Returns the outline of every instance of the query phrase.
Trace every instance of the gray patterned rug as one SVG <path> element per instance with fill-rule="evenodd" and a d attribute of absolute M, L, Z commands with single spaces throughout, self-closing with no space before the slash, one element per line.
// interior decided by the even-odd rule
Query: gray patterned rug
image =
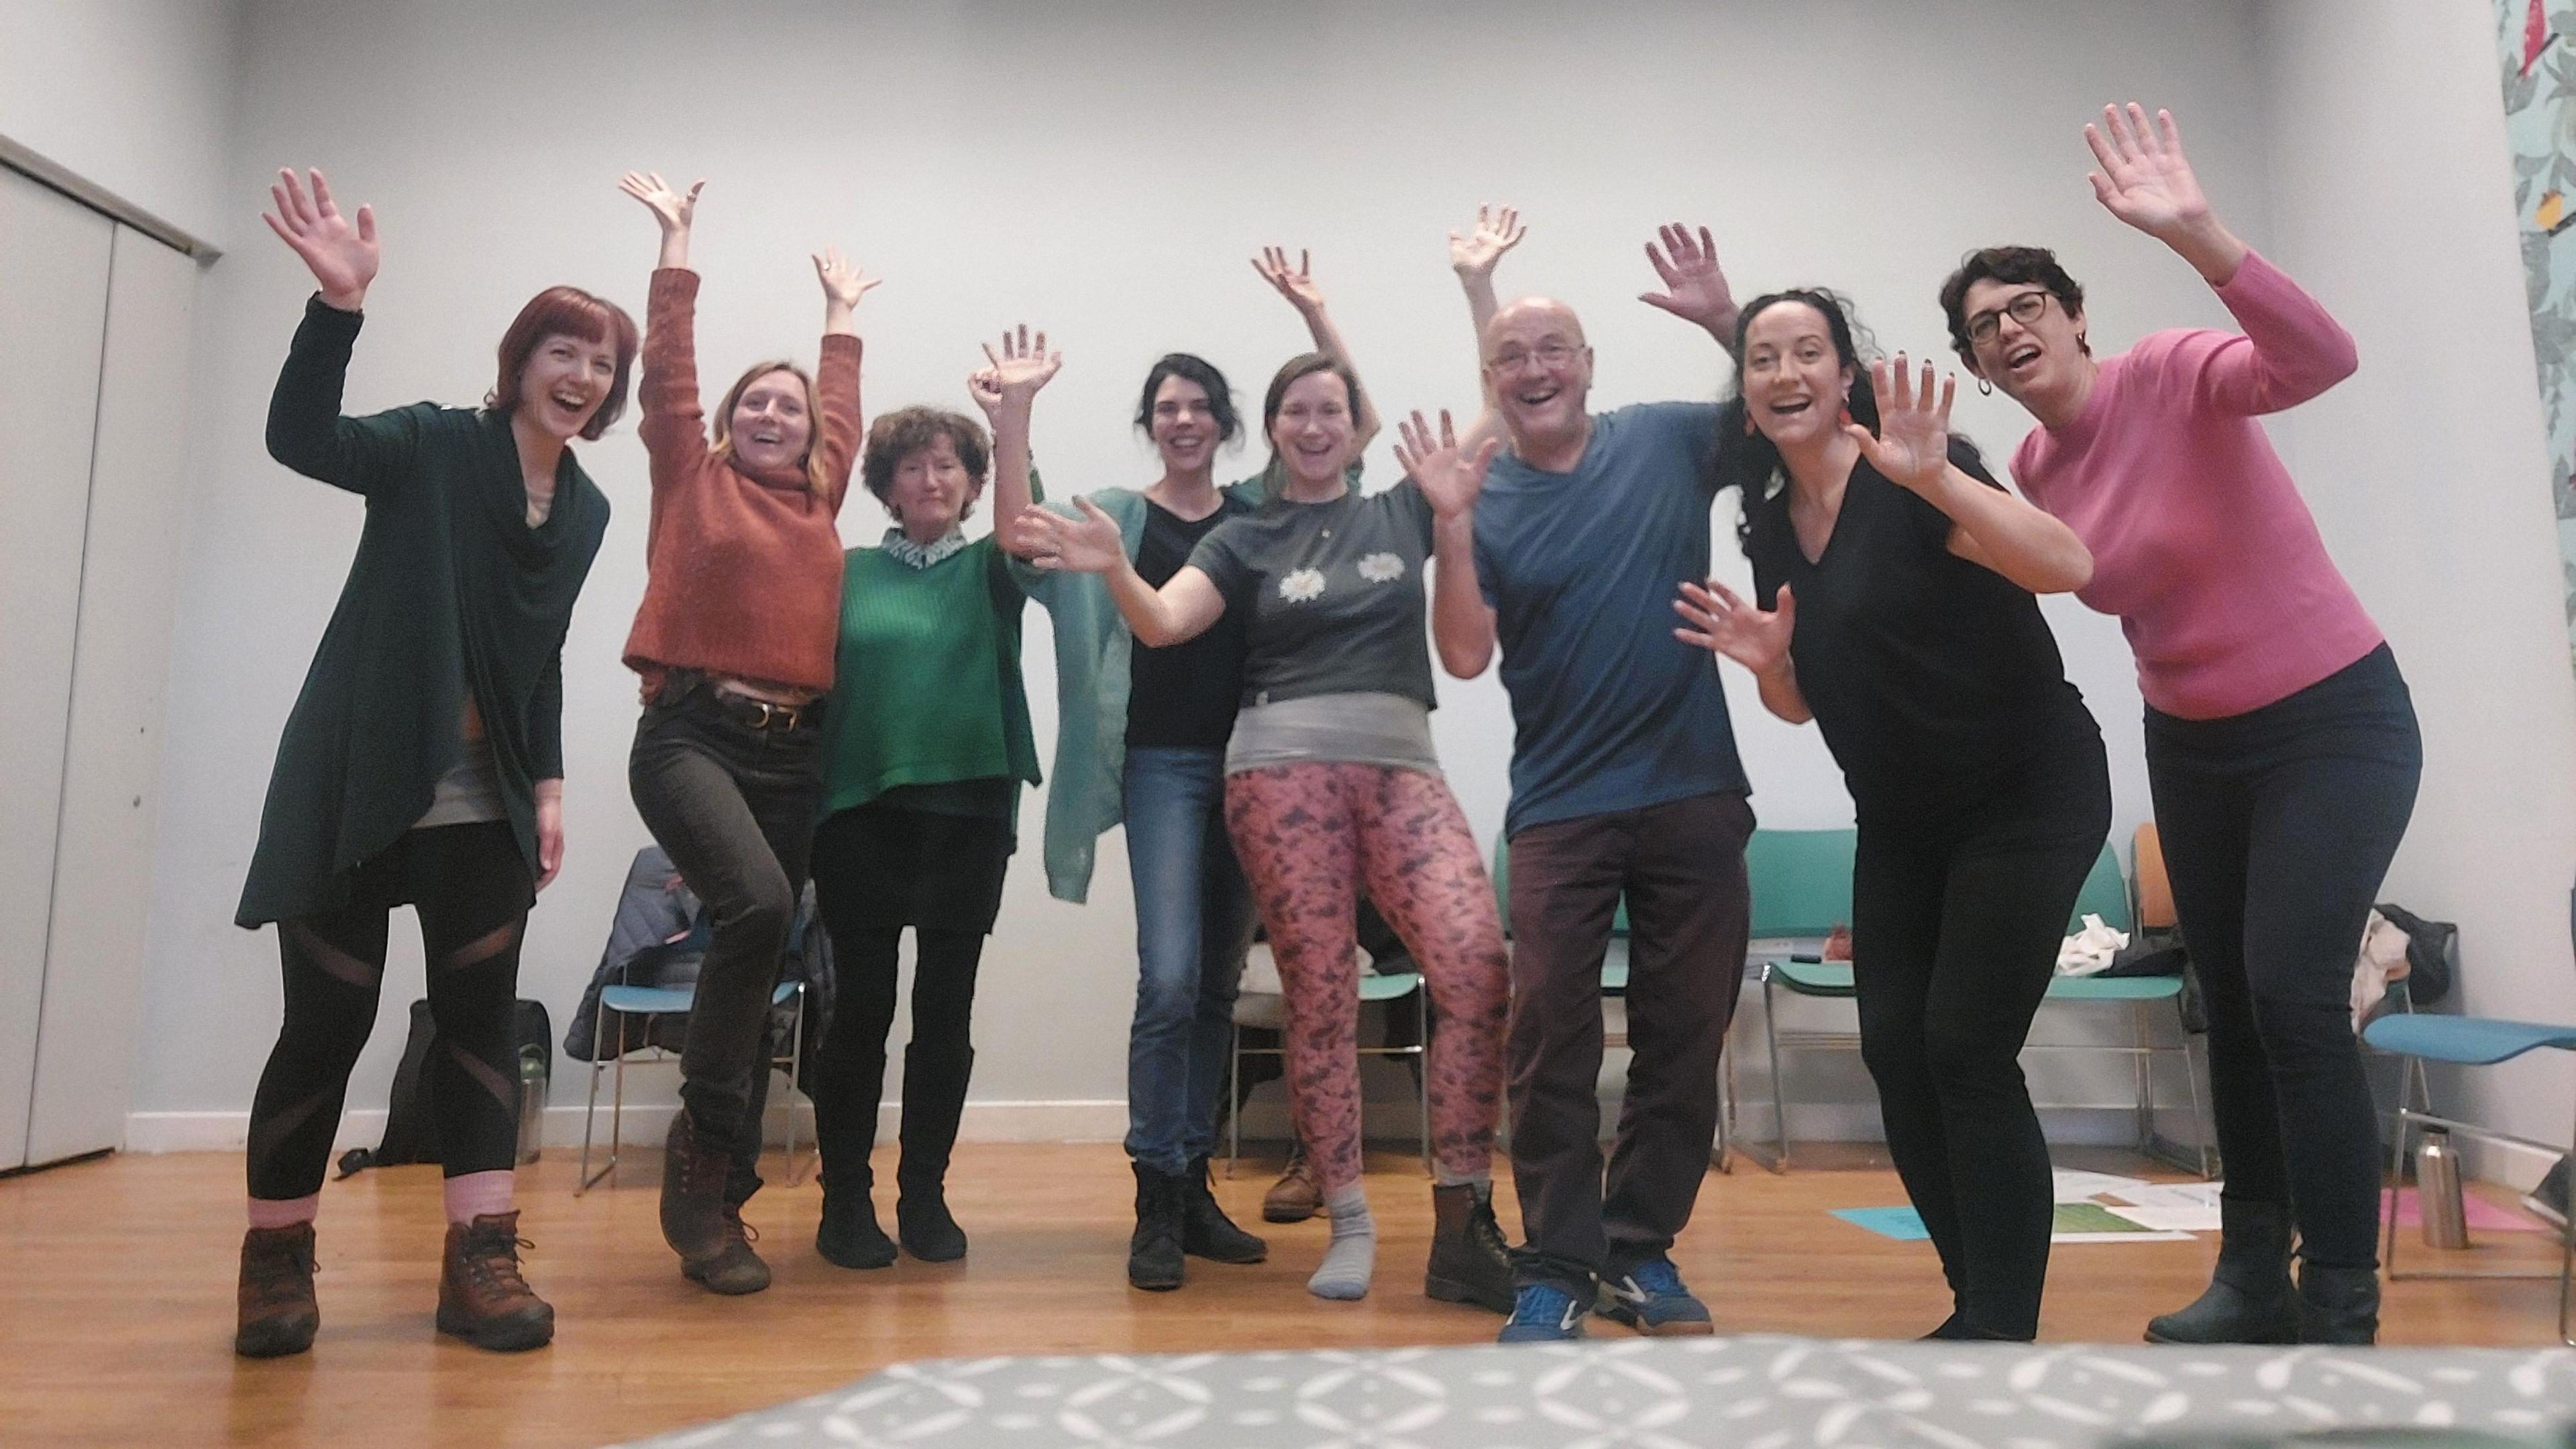
<path fill-rule="evenodd" d="M 954 1360 L 899 1365 L 834 1392 L 643 1442 L 658 1449 L 722 1446 L 903 1446 L 907 1449 L 1042 1449 L 1111 1446 L 1163 1449 L 1704 1449 L 1710 1445 L 2026 1449 L 2264 1444 L 2576 1445 L 2576 1350 L 2163 1348 L 2089 1345 L 2017 1346 L 1742 1337 L 1546 1346 Z"/>

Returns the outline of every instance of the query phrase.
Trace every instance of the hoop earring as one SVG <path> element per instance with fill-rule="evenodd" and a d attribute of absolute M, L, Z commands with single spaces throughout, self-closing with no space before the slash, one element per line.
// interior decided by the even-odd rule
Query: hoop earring
<path fill-rule="evenodd" d="M 1990 379 L 1980 376 L 1977 380 L 1977 388 L 1979 393 L 1984 396 L 1992 396 L 1994 390 Z"/>

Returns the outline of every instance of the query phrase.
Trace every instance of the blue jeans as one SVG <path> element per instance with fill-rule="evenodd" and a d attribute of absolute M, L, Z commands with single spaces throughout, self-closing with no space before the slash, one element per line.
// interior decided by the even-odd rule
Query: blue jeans
<path fill-rule="evenodd" d="M 1224 751 L 1220 748 L 1140 748 L 1127 751 L 1123 783 L 1124 818 L 1136 906 L 1140 972 L 1129 1054 L 1130 1129 L 1125 1144 L 1132 1159 L 1156 1171 L 1177 1175 L 1214 1147 L 1217 1100 L 1227 1078 L 1233 1005 L 1255 920 L 1253 901 L 1224 824 Z"/>

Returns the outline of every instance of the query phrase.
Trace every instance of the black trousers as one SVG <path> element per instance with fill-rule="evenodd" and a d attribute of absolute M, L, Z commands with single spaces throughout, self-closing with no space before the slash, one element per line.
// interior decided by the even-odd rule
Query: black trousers
<path fill-rule="evenodd" d="M 836 978 L 835 1016 L 811 1072 L 821 1170 L 828 1192 L 867 1194 L 874 1184 L 870 1164 L 886 1072 L 886 1044 L 896 1009 L 901 933 L 909 925 L 917 940 L 910 1041 L 904 1053 L 898 1183 L 935 1187 L 943 1180 L 958 1133 L 974 1063 L 971 1023 L 976 976 L 1014 841 L 1007 819 L 932 814 L 871 803 L 832 814 L 816 832 L 814 859 L 818 909 L 832 941 Z"/>
<path fill-rule="evenodd" d="M 1615 1276 L 1667 1251 L 1688 1220 L 1709 1167 L 1717 1122 L 1717 1068 L 1740 988 L 1747 944 L 1750 899 L 1743 853 L 1755 820 L 1743 794 L 1723 793 L 1528 827 L 1511 837 L 1508 880 L 1513 992 L 1507 1048 L 1513 1174 L 1527 1243 L 1515 1256 L 1519 1283 L 1554 1283 L 1588 1295 L 1595 1275 Z M 1607 1171 L 1599 1147 L 1598 1081 L 1604 1048 L 1600 972 L 1623 891 L 1630 911 L 1628 1025 L 1632 1062 Z"/>
<path fill-rule="evenodd" d="M 2349 992 L 2355 956 L 2369 911 L 2410 818 L 2421 772 L 2421 740 L 2408 691 L 2390 650 L 2384 645 L 2340 672 L 2269 706 L 2217 720 L 2186 720 L 2147 710 L 2145 742 L 2154 805 L 2179 921 L 2208 1009 L 2213 1115 L 2230 1198 L 2292 1205 L 2305 1261 L 2332 1267 L 2375 1267 L 2380 1154 L 2375 1112 L 2350 1019 Z"/>
<path fill-rule="evenodd" d="M 294 1199 L 317 1193 L 324 1179 L 349 1077 L 375 1023 L 393 906 L 414 905 L 424 940 L 428 996 L 439 1046 L 428 1060 L 424 1083 L 434 1115 L 444 1177 L 514 1168 L 519 1089 L 514 1033 L 516 978 L 525 923 L 534 895 L 533 875 L 507 821 L 412 830 L 354 871 L 350 903 L 337 911 L 278 923 L 284 982 L 284 1022 L 255 1092 L 246 1154 L 249 1195 L 258 1200 Z"/>
<path fill-rule="evenodd" d="M 730 716 L 700 684 L 668 690 L 643 712 L 630 758 L 630 789 L 638 814 L 714 920 L 713 940 L 703 958 L 682 1055 L 682 1102 L 701 1141 L 723 1144 L 734 1162 L 728 1192 L 737 1203 L 756 1191 L 761 1112 L 768 1084 L 770 999 L 806 880 L 818 783 L 816 767 L 820 731 L 810 721 L 793 730 L 758 730 Z"/>
<path fill-rule="evenodd" d="M 1935 819 L 1890 822 L 1871 817 L 1863 800 L 1854 873 L 1853 956 L 1862 1056 L 1877 1086 L 1890 1156 L 1937 1249 L 1962 1321 L 1992 1334 L 2026 1341 L 2036 1335 L 2051 1234 L 2054 1197 L 2048 1148 L 2017 1060 L 2049 983 L 2072 910 L 2109 829 L 2111 802 L 2104 748 L 2089 716 L 2055 740 L 2021 777 L 1965 811 Z"/>

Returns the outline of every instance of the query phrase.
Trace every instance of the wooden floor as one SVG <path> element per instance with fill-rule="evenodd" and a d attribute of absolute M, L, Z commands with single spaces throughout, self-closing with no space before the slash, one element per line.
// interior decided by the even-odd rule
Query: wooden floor
<path fill-rule="evenodd" d="M 975 1243 L 966 1263 L 853 1273 L 826 1266 L 810 1247 L 820 1198 L 814 1183 L 763 1192 L 749 1212 L 778 1280 L 767 1294 L 720 1300 L 681 1280 L 655 1226 L 655 1153 L 633 1155 L 624 1186 L 572 1197 L 573 1157 L 557 1149 L 520 1175 L 528 1277 L 559 1311 L 554 1346 L 517 1357 L 486 1354 L 432 1333 L 440 1233 L 436 1168 L 382 1170 L 327 1189 L 320 1232 L 322 1335 L 310 1355 L 254 1364 L 229 1353 L 240 1219 L 240 1159 L 221 1155 L 114 1158 L 0 1181 L 0 1443 L 192 1444 L 597 1445 L 645 1435 L 831 1388 L 899 1360 L 947 1356 L 1488 1342 L 1499 1318 L 1422 1298 L 1419 1285 L 1431 1214 L 1418 1163 L 1399 1154 L 1373 1158 L 1368 1187 L 1381 1229 L 1378 1285 L 1363 1303 L 1326 1304 L 1301 1291 L 1326 1237 L 1322 1222 L 1269 1228 L 1271 1261 L 1251 1268 L 1191 1263 L 1192 1282 L 1177 1294 L 1138 1294 L 1122 1282 L 1133 1183 L 1116 1146 L 974 1146 L 961 1151 L 951 1201 Z M 1947 1311 L 1929 1245 L 1891 1242 L 1827 1217 L 1829 1208 L 1902 1203 L 1894 1175 L 1852 1149 L 1812 1148 L 1792 1175 L 1712 1174 L 1676 1258 L 1725 1331 L 1911 1337 Z M 2135 1342 L 2146 1315 L 2187 1301 L 2206 1280 L 2213 1241 L 2059 1248 L 2054 1260 L 2042 1338 Z M 2553 1286 L 2542 1283 L 2402 1283 L 2390 1289 L 2386 1342 L 2536 1346 L 2553 1341 Z M 2498 1264 L 2543 1261 L 2542 1234 L 2484 1234 L 2474 1256 Z M 1249 1226 L 1270 1173 L 1250 1160 L 1218 1193 Z M 2075 1152 L 2059 1165 L 2138 1171 L 2126 1154 Z"/>

